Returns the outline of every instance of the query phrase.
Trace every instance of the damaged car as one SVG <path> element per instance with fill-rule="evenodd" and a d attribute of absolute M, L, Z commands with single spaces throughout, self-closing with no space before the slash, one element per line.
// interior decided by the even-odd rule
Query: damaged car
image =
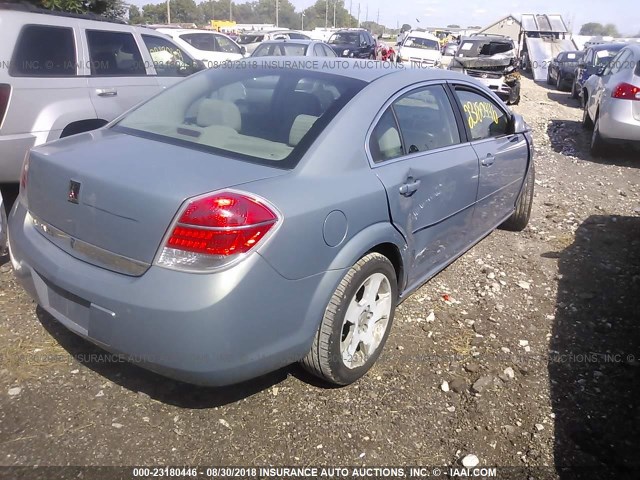
<path fill-rule="evenodd" d="M 516 46 L 511 38 L 497 35 L 476 35 L 461 39 L 460 45 L 449 66 L 450 70 L 459 71 L 475 78 L 483 83 L 509 105 L 517 104 L 520 99 L 520 76 Z"/>

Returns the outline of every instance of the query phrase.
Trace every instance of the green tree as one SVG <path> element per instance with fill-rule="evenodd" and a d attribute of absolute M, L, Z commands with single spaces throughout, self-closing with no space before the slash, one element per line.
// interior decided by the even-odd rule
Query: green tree
<path fill-rule="evenodd" d="M 580 30 L 580 35 L 605 36 L 611 36 L 616 37 L 620 36 L 619 32 L 617 28 L 614 24 L 609 24 L 603 25 L 597 22 L 590 22 L 583 25 Z"/>
<path fill-rule="evenodd" d="M 78 13 L 95 13 L 110 18 L 124 18 L 128 10 L 123 0 L 25 0 L 27 2 L 46 9 Z"/>
<path fill-rule="evenodd" d="M 403 24 L 401 28 L 401 31 L 408 31 L 412 29 L 411 25 L 407 24 Z"/>
<path fill-rule="evenodd" d="M 132 24 L 138 24 L 143 23 L 143 19 L 142 14 L 140 10 L 137 6 L 133 5 L 130 5 L 128 15 L 129 13 L 129 23 Z"/>
<path fill-rule="evenodd" d="M 345 4 L 344 0 L 339 0 L 335 1 L 317 0 L 315 4 L 304 10 L 305 16 L 304 20 L 305 30 L 311 30 L 317 27 L 333 26 L 341 28 L 353 27 L 357 27 L 357 19 L 348 13 L 350 12 L 345 8 Z M 334 5 L 335 7 L 335 25 L 333 24 L 334 16 Z M 299 13 L 297 22 L 300 22 Z"/>

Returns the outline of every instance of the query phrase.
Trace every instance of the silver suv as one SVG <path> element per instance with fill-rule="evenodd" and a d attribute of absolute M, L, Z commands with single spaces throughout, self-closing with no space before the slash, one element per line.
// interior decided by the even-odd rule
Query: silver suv
<path fill-rule="evenodd" d="M 0 44 L 0 184 L 18 182 L 22 163 L 26 153 L 31 147 L 60 138 L 101 127 L 138 103 L 204 66 L 190 56 L 168 37 L 151 29 L 113 22 L 95 17 L 56 13 L 19 4 L 0 4 L 0 29 L 2 40 Z"/>

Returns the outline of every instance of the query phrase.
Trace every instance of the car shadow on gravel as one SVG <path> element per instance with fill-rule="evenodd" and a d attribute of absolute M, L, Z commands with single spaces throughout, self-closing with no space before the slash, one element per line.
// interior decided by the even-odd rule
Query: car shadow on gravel
<path fill-rule="evenodd" d="M 573 157 L 582 160 L 604 165 L 611 165 L 635 168 L 640 168 L 639 152 L 631 146 L 623 145 L 611 145 L 607 157 L 595 157 L 590 154 L 590 146 L 592 131 L 584 128 L 580 121 L 562 120 L 552 119 L 548 124 L 547 129 L 547 133 L 552 149 L 556 152 L 569 157 Z"/>
<path fill-rule="evenodd" d="M 640 443 L 640 289 L 640 217 L 590 216 L 577 230 L 574 243 L 560 253 L 557 307 L 553 328 L 548 361 L 552 407 L 555 415 L 555 438 L 554 453 L 556 469 L 561 479 L 590 478 L 636 478 L 640 462 L 638 447 Z"/>
<path fill-rule="evenodd" d="M 580 108 L 580 100 L 571 98 L 570 92 L 560 91 L 556 90 L 547 92 L 548 98 L 553 101 L 565 106 L 575 108 Z"/>
<path fill-rule="evenodd" d="M 244 399 L 269 388 L 283 381 L 291 374 L 296 376 L 303 375 L 297 372 L 298 367 L 287 367 L 255 379 L 227 387 L 202 387 L 170 379 L 123 360 L 118 355 L 112 355 L 68 330 L 43 309 L 38 306 L 36 313 L 38 319 L 50 335 L 77 361 L 107 379 L 131 391 L 146 395 L 158 401 L 183 408 L 203 409 L 221 406 Z"/>

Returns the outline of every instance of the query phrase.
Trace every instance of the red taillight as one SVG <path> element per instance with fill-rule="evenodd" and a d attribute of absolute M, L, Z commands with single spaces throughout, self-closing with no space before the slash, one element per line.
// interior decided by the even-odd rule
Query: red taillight
<path fill-rule="evenodd" d="M 10 85 L 6 84 L 0 84 L 0 126 L 1 126 L 5 116 L 7 109 L 9 101 L 11 90 Z"/>
<path fill-rule="evenodd" d="M 612 93 L 612 97 L 619 99 L 640 100 L 640 87 L 635 86 L 631 84 L 625 83 L 620 83 L 613 89 Z"/>
<path fill-rule="evenodd" d="M 193 200 L 188 204 L 174 225 L 158 260 L 159 265 L 183 269 L 207 270 L 228 264 L 255 247 L 278 222 L 279 218 L 275 211 L 263 201 L 248 195 L 236 192 L 221 192 Z"/>

